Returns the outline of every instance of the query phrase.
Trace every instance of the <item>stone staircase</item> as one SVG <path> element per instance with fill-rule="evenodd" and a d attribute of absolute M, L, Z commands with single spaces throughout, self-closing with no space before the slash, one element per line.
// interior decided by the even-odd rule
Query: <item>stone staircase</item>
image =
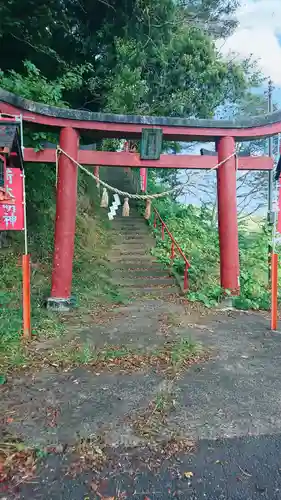
<path fill-rule="evenodd" d="M 117 213 L 115 219 L 110 223 L 113 245 L 108 256 L 112 267 L 112 278 L 114 282 L 118 284 L 126 296 L 142 296 L 163 297 L 180 293 L 180 289 L 175 280 L 163 266 L 151 254 L 151 248 L 155 246 L 155 240 L 144 218 L 140 216 L 135 208 L 131 208 L 129 217 L 122 217 L 121 213 Z"/>

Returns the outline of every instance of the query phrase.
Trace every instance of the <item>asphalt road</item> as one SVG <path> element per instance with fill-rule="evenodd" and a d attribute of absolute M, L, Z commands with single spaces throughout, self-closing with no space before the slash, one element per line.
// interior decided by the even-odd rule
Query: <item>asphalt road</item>
<path fill-rule="evenodd" d="M 127 467 L 122 458 L 120 471 L 106 470 L 100 476 L 104 479 L 98 482 L 96 476 L 92 471 L 79 473 L 75 478 L 65 475 L 66 465 L 66 458 L 58 455 L 50 457 L 33 484 L 24 484 L 18 492 L 17 498 L 28 500 L 34 499 L 63 500 L 88 500 L 114 498 L 114 500 L 125 498 L 135 500 L 169 500 L 173 499 L 212 500 L 250 500 L 263 499 L 274 500 L 281 499 L 281 440 L 279 435 L 228 439 L 213 441 L 204 440 L 200 442 L 194 454 L 182 456 L 179 460 L 167 463 L 158 473 L 141 471 L 136 463 Z M 93 485 L 98 485 L 97 493 L 93 491 Z M 123 450 L 120 449 L 120 458 Z"/>

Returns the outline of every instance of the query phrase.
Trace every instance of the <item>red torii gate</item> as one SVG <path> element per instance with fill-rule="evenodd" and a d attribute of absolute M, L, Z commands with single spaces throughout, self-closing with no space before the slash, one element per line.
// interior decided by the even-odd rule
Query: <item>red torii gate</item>
<path fill-rule="evenodd" d="M 276 135 L 281 132 L 281 111 L 262 116 L 232 121 L 218 120 L 134 116 L 107 114 L 53 107 L 27 100 L 6 91 L 0 89 L 0 113 L 21 116 L 22 121 L 60 129 L 60 147 L 70 156 L 85 165 L 118 167 L 149 168 L 210 169 L 235 153 L 235 142 Z M 77 167 L 63 153 L 59 158 L 56 211 L 54 254 L 50 303 L 69 305 L 72 281 L 72 267 L 74 247 L 77 189 Z M 239 294 L 239 258 L 236 190 L 236 162 L 233 156 L 219 167 L 217 171 L 218 211 L 220 253 L 221 287 L 230 290 L 233 295 Z M 79 149 L 79 134 L 85 130 L 95 140 L 106 138 L 140 139 L 143 127 L 148 128 L 162 127 L 163 139 L 186 142 L 195 141 L 216 142 L 217 156 L 177 155 L 161 155 L 159 160 L 141 160 L 137 153 L 123 152 L 104 152 Z M 274 161 L 268 157 L 239 157 L 238 168 L 246 170 L 272 170 Z M 37 153 L 31 148 L 24 148 L 24 162 L 55 163 L 56 149 L 46 149 Z"/>

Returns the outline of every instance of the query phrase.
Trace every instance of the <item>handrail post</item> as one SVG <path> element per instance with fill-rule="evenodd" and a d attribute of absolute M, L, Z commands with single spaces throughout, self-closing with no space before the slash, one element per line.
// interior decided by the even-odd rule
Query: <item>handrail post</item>
<path fill-rule="evenodd" d="M 188 265 L 189 264 L 185 263 L 184 279 L 184 284 L 183 288 L 185 292 L 188 288 Z"/>
<path fill-rule="evenodd" d="M 185 263 L 184 275 L 183 292 L 187 291 L 189 287 L 189 268 L 191 267 L 183 251 L 180 247 L 163 220 L 158 212 L 156 208 L 154 208 L 154 222 L 153 224 L 155 229 L 157 226 L 157 220 L 159 219 L 161 226 L 161 233 L 162 241 L 166 240 L 165 239 L 165 231 L 166 231 L 171 241 L 170 264 L 173 265 L 173 261 L 176 255 L 176 252 L 178 252 L 180 256 L 184 259 Z"/>
<path fill-rule="evenodd" d="M 172 261 L 175 257 L 174 241 L 172 241 L 171 246 L 171 253 L 170 257 Z"/>

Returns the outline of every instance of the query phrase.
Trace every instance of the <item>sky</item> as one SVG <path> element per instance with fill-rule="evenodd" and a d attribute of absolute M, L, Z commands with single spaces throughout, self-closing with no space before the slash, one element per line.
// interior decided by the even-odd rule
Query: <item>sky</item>
<path fill-rule="evenodd" d="M 223 54 L 227 54 L 230 51 L 237 53 L 237 57 L 246 57 L 250 55 L 257 60 L 261 70 L 265 76 L 272 79 L 274 83 L 275 89 L 274 97 L 281 105 L 281 0 L 241 0 L 241 6 L 236 13 L 239 25 L 234 34 L 218 46 Z"/>
<path fill-rule="evenodd" d="M 281 0 L 241 0 L 241 5 L 236 14 L 239 25 L 233 35 L 225 41 L 218 41 L 218 47 L 222 54 L 227 55 L 231 52 L 237 53 L 237 60 L 247 57 L 251 55 L 257 61 L 260 68 L 265 77 L 272 79 L 274 86 L 273 99 L 281 109 Z M 182 197 L 181 201 L 187 203 L 200 204 L 198 197 L 187 192 L 187 194 Z M 266 212 L 266 205 L 261 212 Z M 267 83 L 265 83 L 265 88 L 261 92 L 267 88 Z"/>

